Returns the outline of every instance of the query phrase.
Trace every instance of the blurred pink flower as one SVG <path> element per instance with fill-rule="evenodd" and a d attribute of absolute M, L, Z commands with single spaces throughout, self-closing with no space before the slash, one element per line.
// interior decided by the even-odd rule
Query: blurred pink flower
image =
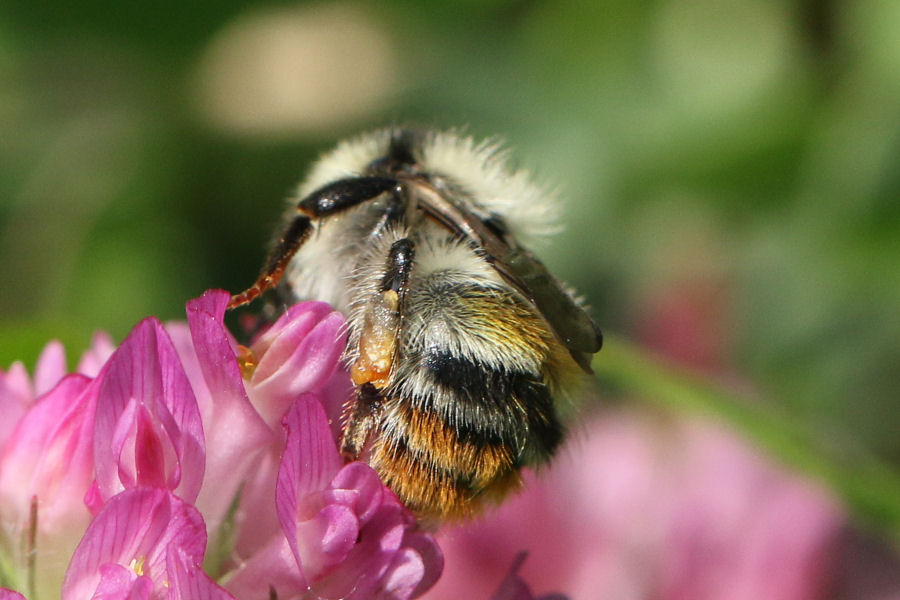
<path fill-rule="evenodd" d="M 521 552 L 515 558 L 513 563 L 510 568 L 508 573 L 501 583 L 497 591 L 491 596 L 491 600 L 568 600 L 565 596 L 558 594 L 554 594 L 544 595 L 539 598 L 536 598 L 529 587 L 519 574 L 519 570 L 527 557 L 527 552 Z"/>
<path fill-rule="evenodd" d="M 520 572 L 535 590 L 562 591 L 573 600 L 589 599 L 624 600 L 652 599 L 657 600 L 810 600 L 818 598 L 829 582 L 831 560 L 845 520 L 835 504 L 823 492 L 777 469 L 731 434 L 709 423 L 668 421 L 662 425 L 630 412 L 592 418 L 574 433 L 551 468 L 539 478 L 529 475 L 525 491 L 480 521 L 440 532 L 447 567 L 443 578 L 428 597 L 432 600 L 487 596 L 518 553 L 524 550 L 530 553 Z"/>
<path fill-rule="evenodd" d="M 729 326 L 728 281 L 710 277 L 706 278 L 700 277 L 658 283 L 647 292 L 648 296 L 642 300 L 636 334 L 644 346 L 677 363 L 704 373 L 721 377 L 728 372 L 730 351 L 733 346 L 734 331 Z"/>
<path fill-rule="evenodd" d="M 59 342 L 50 342 L 37 360 L 34 381 L 30 380 L 22 364 L 17 362 L 5 373 L 0 372 L 0 409 L 5 433 L 0 440 L 0 538 L 12 541 L 5 547 L 9 554 L 5 558 L 12 572 L 24 573 L 30 563 L 43 575 L 35 581 L 36 591 L 45 596 L 57 595 L 68 560 L 90 520 L 90 513 L 82 500 L 88 490 L 93 477 L 93 430 L 98 384 L 83 374 L 65 375 L 66 358 Z M 108 337 L 99 334 L 79 365 L 89 364 L 88 356 L 108 356 Z"/>
<path fill-rule="evenodd" d="M 18 422 L 38 396 L 42 395 L 51 390 L 67 373 L 64 347 L 57 341 L 52 341 L 45 346 L 36 363 L 34 379 L 30 378 L 22 362 L 16 362 L 6 371 L 0 370 L 0 413 L 4 416 L 0 422 L 0 447 L 4 443 Z M 111 355 L 113 348 L 111 341 L 107 335 L 101 332 L 94 335 L 91 346 L 82 356 L 75 372 L 92 377 L 96 376 L 105 360 Z"/>
<path fill-rule="evenodd" d="M 65 378 L 47 394 L 38 399 L 20 421 L 4 445 L 0 460 L 0 523 L 4 538 L 18 542 L 7 547 L 15 554 L 6 558 L 21 571 L 32 561 L 44 574 L 38 583 L 42 592 L 58 592 L 67 561 L 92 517 L 82 500 L 89 488 L 93 475 L 93 421 L 98 387 L 87 377 L 75 374 Z"/>
<path fill-rule="evenodd" d="M 0 370 L 0 414 L 5 415 L 0 424 L 0 443 L 4 443 L 18 422 L 28 409 L 34 399 L 34 395 L 31 382 L 24 365 L 20 362 L 16 362 L 6 371 Z"/>

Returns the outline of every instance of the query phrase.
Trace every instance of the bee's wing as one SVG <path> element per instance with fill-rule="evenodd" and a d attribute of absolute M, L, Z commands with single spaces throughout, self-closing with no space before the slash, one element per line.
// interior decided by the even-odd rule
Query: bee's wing
<path fill-rule="evenodd" d="M 482 219 L 463 206 L 448 200 L 434 189 L 424 189 L 419 198 L 419 206 L 431 217 L 450 230 L 471 241 L 502 278 L 534 304 L 575 360 L 586 372 L 591 373 L 590 362 L 592 355 L 601 349 L 602 335 L 592 319 L 558 280 L 551 275 L 541 261 L 529 251 L 518 246 L 511 237 L 499 234 L 486 225 Z"/>
<path fill-rule="evenodd" d="M 551 275 L 540 260 L 524 248 L 511 248 L 504 256 L 493 264 L 500 274 L 533 302 L 577 362 L 586 372 L 591 373 L 590 363 L 592 356 L 602 347 L 602 335 L 593 320 L 556 278 Z"/>

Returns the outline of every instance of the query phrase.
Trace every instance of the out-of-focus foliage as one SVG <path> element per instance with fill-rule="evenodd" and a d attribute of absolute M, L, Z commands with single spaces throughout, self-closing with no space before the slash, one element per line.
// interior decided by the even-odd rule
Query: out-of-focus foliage
<path fill-rule="evenodd" d="M 559 2 L 386 2 L 246 3 L 227 1 L 134 3 L 5 1 L 0 13 L 0 364 L 33 357 L 49 335 L 61 336 L 71 347 L 85 346 L 92 330 L 107 328 L 118 340 L 143 315 L 179 318 L 184 301 L 210 287 L 241 288 L 254 278 L 285 198 L 316 154 L 357 130 L 406 121 L 441 127 L 465 125 L 475 136 L 503 134 L 526 166 L 563 191 L 565 234 L 547 242 L 546 262 L 588 297 L 599 324 L 774 405 L 846 455 L 872 453 L 900 465 L 900 82 L 900 4 L 891 0 L 828 1 L 714 0 Z"/>

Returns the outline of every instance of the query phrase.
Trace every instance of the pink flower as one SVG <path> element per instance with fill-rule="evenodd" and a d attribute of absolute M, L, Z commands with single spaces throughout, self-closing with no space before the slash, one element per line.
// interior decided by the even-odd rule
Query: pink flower
<path fill-rule="evenodd" d="M 358 462 L 345 464 L 338 451 L 339 415 L 353 388 L 339 361 L 345 342 L 343 317 L 322 303 L 298 303 L 247 348 L 239 346 L 222 323 L 229 294 L 213 290 L 187 304 L 187 323 L 140 322 L 117 350 L 101 335 L 79 363 L 78 373 L 67 375 L 61 346 L 51 343 L 41 355 L 32 380 L 20 364 L 0 373 L 0 565 L 3 600 L 46 598 L 246 600 L 340 598 L 356 599 L 475 598 L 498 600 L 560 600 L 557 590 L 572 598 L 652 598 L 656 600 L 812 600 L 822 588 L 843 517 L 824 494 L 768 464 L 734 437 L 709 424 L 689 421 L 659 425 L 632 412 L 591 419 L 541 478 L 526 473 L 527 489 L 484 520 L 442 532 L 448 572 L 432 590 L 444 567 L 443 552 L 369 466 Z"/>
<path fill-rule="evenodd" d="M 205 527 L 200 512 L 163 488 L 135 488 L 121 493 L 109 500 L 88 528 L 72 557 L 62 588 L 62 600 L 79 600 L 83 598 L 158 598 L 162 597 L 191 598 L 230 598 L 201 569 L 206 543 Z"/>
<path fill-rule="evenodd" d="M 319 393 L 339 367 L 339 360 L 346 342 L 343 316 L 321 302 L 305 302 L 291 306 L 280 319 L 251 345 L 250 350 L 257 363 L 248 380 L 254 407 L 272 428 L 279 428 L 282 419 L 295 399 L 302 393 L 310 392 Z M 341 402 L 333 403 L 341 407 L 346 398 L 341 398 Z"/>
<path fill-rule="evenodd" d="M 96 487 L 91 508 L 97 509 L 102 502 L 123 490 L 138 487 L 156 487 L 170 489 L 190 503 L 195 500 L 203 480 L 205 444 L 203 429 L 195 396 L 173 345 L 161 323 L 154 319 L 146 319 L 137 325 L 99 373 L 98 410 L 95 417 L 94 448 Z"/>
<path fill-rule="evenodd" d="M 87 376 L 80 374 L 66 375 L 66 358 L 61 344 L 51 341 L 38 358 L 33 381 L 21 363 L 16 363 L 6 372 L 0 372 L 0 474 L 0 537 L 9 541 L 5 560 L 11 569 L 7 576 L 24 573 L 29 563 L 43 575 L 35 580 L 35 592 L 46 598 L 57 595 L 68 560 L 90 520 L 90 514 L 82 500 L 93 478 L 93 424 L 98 386 Z M 79 363 L 79 373 L 86 373 L 111 353 L 108 336 L 99 333 Z"/>
<path fill-rule="evenodd" d="M 28 409 L 34 398 L 31 382 L 24 366 L 21 362 L 16 362 L 5 372 L 0 369 L 0 414 L 5 415 L 0 424 L 0 444 L 4 443 L 18 422 Z"/>
<path fill-rule="evenodd" d="M 22 572 L 31 560 L 45 574 L 37 582 L 42 596 L 58 591 L 67 562 L 90 519 L 90 514 L 82 501 L 93 477 L 92 439 L 97 387 L 89 378 L 81 375 L 72 375 L 65 378 L 52 390 L 37 400 L 22 418 L 4 445 L 0 460 L 0 522 L 5 538 L 12 541 L 8 549 L 21 552 L 9 558 Z"/>
<path fill-rule="evenodd" d="M 441 569 L 440 553 L 430 535 L 420 532 L 414 518 L 384 486 L 370 468 L 359 463 L 343 466 L 325 412 L 336 417 L 349 394 L 349 377 L 338 365 L 345 342 L 343 318 L 321 302 L 296 305 L 247 349 L 238 346 L 222 323 L 229 294 L 214 291 L 188 303 L 188 324 L 142 320 L 115 351 L 108 339 L 100 335 L 78 365 L 82 374 L 66 375 L 62 346 L 53 343 L 41 354 L 33 382 L 19 364 L 0 374 L 0 406 L 12 417 L 0 440 L 0 540 L 3 583 L 34 597 L 95 598 L 243 599 L 278 597 L 312 598 L 335 593 L 360 597 L 379 590 L 385 598 L 416 598 L 434 583 Z M 283 519 L 289 495 L 298 501 L 291 520 Z M 0 589 L 0 598 L 21 598 L 15 591 Z M 301 408 L 317 418 L 296 420 Z M 216 584 L 214 579 L 227 578 L 230 592 Z M 318 513 L 338 515 L 334 521 L 317 519 Z M 311 478 L 310 465 L 326 478 Z M 324 510 L 307 513 L 317 501 Z M 303 482 L 287 490 L 288 481 Z"/>
<path fill-rule="evenodd" d="M 248 561 L 258 548 L 270 543 L 272 536 L 283 536 L 273 506 L 278 466 L 285 442 L 280 420 L 290 405 L 283 398 L 295 398 L 304 392 L 318 392 L 336 416 L 347 397 L 348 374 L 338 370 L 340 355 L 345 344 L 343 317 L 322 303 L 312 302 L 298 304 L 291 308 L 258 340 L 248 349 L 240 349 L 224 327 L 223 320 L 229 296 L 222 292 L 211 291 L 188 304 L 188 321 L 198 363 L 195 389 L 203 389 L 199 396 L 208 442 L 208 470 L 205 484 L 198 499 L 198 506 L 211 519 L 209 529 L 214 539 L 239 490 L 240 502 L 232 514 L 239 531 L 235 543 L 236 564 Z M 244 381 L 236 354 L 244 361 Z M 246 520 L 252 520 L 252 526 L 239 527 Z M 280 381 L 282 385 L 273 385 L 272 379 Z"/>
<path fill-rule="evenodd" d="M 195 504 L 205 516 L 210 537 L 213 545 L 220 545 L 221 528 L 228 525 L 225 521 L 235 499 L 276 439 L 275 434 L 262 420 L 251 404 L 236 360 L 237 344 L 225 328 L 223 321 L 228 295 L 222 292 L 211 291 L 187 303 L 188 324 L 169 324 L 167 328 L 191 383 L 200 411 L 206 445 L 204 480 Z M 237 508 L 233 517 L 238 525 L 244 517 L 245 508 Z"/>
<path fill-rule="evenodd" d="M 821 491 L 772 466 L 730 433 L 706 422 L 666 422 L 664 427 L 632 412 L 597 416 L 573 433 L 554 464 L 539 479 L 529 474 L 524 492 L 481 521 L 440 533 L 448 570 L 428 598 L 484 597 L 504 575 L 512 559 L 525 549 L 530 555 L 519 571 L 536 591 L 562 591 L 573 600 L 600 598 L 650 598 L 661 600 L 817 599 L 828 582 L 832 555 L 845 520 L 833 501 Z"/>
<path fill-rule="evenodd" d="M 314 396 L 306 394 L 297 400 L 285 418 L 287 445 L 280 467 L 276 492 L 278 515 L 289 545 L 309 588 L 320 597 L 357 599 L 378 598 L 404 599 L 417 597 L 435 583 L 442 569 L 442 555 L 431 537 L 415 530 L 413 518 L 371 468 L 359 461 L 344 465 L 333 439 L 324 410 Z"/>
<path fill-rule="evenodd" d="M 53 341 L 47 344 L 37 360 L 34 378 L 30 379 L 22 362 L 15 362 L 6 373 L 0 369 L 0 413 L 4 416 L 0 422 L 0 446 L 4 443 L 20 419 L 29 408 L 36 398 L 51 390 L 66 374 L 66 359 L 64 349 L 59 342 Z M 93 377 L 114 349 L 109 338 L 105 333 L 98 333 L 93 337 L 91 346 L 81 358 L 76 372 Z"/>

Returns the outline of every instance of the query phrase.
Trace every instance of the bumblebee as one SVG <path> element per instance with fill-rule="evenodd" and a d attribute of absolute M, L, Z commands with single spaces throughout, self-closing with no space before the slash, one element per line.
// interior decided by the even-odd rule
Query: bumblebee
<path fill-rule="evenodd" d="M 342 452 L 347 460 L 365 459 L 409 508 L 421 516 L 443 520 L 471 516 L 489 500 L 497 500 L 520 484 L 520 467 L 547 462 L 564 435 L 558 408 L 577 388 L 603 338 L 579 300 L 520 242 L 546 229 L 553 196 L 534 184 L 527 172 L 511 168 L 507 154 L 494 142 L 477 143 L 456 133 L 396 128 L 371 133 L 343 143 L 320 159 L 298 191 L 259 278 L 250 288 L 232 297 L 229 307 L 241 306 L 274 287 L 284 302 L 312 299 L 325 301 L 347 315 L 348 343 L 345 357 L 356 392 L 344 410 Z"/>

